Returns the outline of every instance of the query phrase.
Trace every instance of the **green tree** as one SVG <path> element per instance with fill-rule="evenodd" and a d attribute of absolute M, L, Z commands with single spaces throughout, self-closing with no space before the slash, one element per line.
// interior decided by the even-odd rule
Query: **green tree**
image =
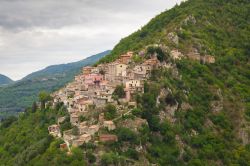
<path fill-rule="evenodd" d="M 79 134 L 79 130 L 77 126 L 74 126 L 72 130 L 72 134 L 74 135 L 78 135 Z"/>
<path fill-rule="evenodd" d="M 47 101 L 51 100 L 51 98 L 50 94 L 45 91 L 41 91 L 39 94 L 39 100 L 41 103 L 41 110 L 45 109 L 45 104 Z"/>
<path fill-rule="evenodd" d="M 113 95 L 118 97 L 119 98 L 124 98 L 126 94 L 124 90 L 124 86 L 122 85 L 117 85 L 113 93 Z"/>
<path fill-rule="evenodd" d="M 110 120 L 115 118 L 117 113 L 117 110 L 115 106 L 111 104 L 109 104 L 105 106 L 104 111 L 105 111 L 104 114 L 105 119 Z"/>
<path fill-rule="evenodd" d="M 86 156 L 88 160 L 89 163 L 95 163 L 96 162 L 96 158 L 94 154 L 89 151 L 86 153 Z"/>
<path fill-rule="evenodd" d="M 33 113 L 36 112 L 37 108 L 37 106 L 36 102 L 33 102 L 31 110 Z"/>

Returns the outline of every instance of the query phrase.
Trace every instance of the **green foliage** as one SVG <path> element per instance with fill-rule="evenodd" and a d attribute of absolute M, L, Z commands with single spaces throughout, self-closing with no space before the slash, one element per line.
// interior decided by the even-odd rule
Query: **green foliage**
<path fill-rule="evenodd" d="M 144 61 L 143 60 L 142 56 L 140 56 L 136 54 L 137 55 L 133 55 L 132 57 L 132 61 L 136 63 L 140 63 Z"/>
<path fill-rule="evenodd" d="M 101 163 L 103 166 L 116 165 L 123 164 L 123 166 L 125 162 L 124 158 L 121 157 L 116 154 L 111 152 L 112 153 L 106 153 L 101 156 Z"/>
<path fill-rule="evenodd" d="M 142 113 L 142 110 L 139 108 L 134 108 L 132 111 L 132 113 L 134 116 L 141 117 Z"/>
<path fill-rule="evenodd" d="M 170 56 L 159 47 L 153 47 L 151 46 L 147 48 L 147 54 L 152 55 L 156 54 L 157 58 L 160 62 L 166 61 L 169 57 Z"/>
<path fill-rule="evenodd" d="M 79 135 L 79 130 L 77 126 L 74 126 L 72 130 L 72 134 L 75 135 Z"/>
<path fill-rule="evenodd" d="M 36 102 L 33 102 L 32 106 L 31 111 L 34 112 L 37 110 L 37 106 Z"/>
<path fill-rule="evenodd" d="M 126 141 L 134 143 L 137 141 L 136 135 L 133 131 L 128 128 L 122 127 L 123 128 L 118 128 L 116 132 L 117 132 L 119 142 L 120 141 Z"/>
<path fill-rule="evenodd" d="M 125 152 L 125 156 L 126 156 L 135 160 L 138 160 L 139 158 L 139 153 L 134 149 L 130 148 Z"/>
<path fill-rule="evenodd" d="M 117 85 L 113 93 L 113 95 L 118 97 L 119 98 L 124 98 L 126 94 L 124 90 L 124 86 L 122 85 Z"/>
<path fill-rule="evenodd" d="M 105 106 L 104 111 L 105 111 L 104 114 L 105 119 L 110 120 L 111 120 L 115 118 L 117 114 L 117 110 L 115 106 L 111 104 L 109 104 Z"/>
<path fill-rule="evenodd" d="M 13 122 L 17 121 L 17 117 L 13 116 L 11 116 L 7 117 L 7 118 L 2 120 L 1 122 L 1 126 L 0 127 L 3 128 L 8 128 Z"/>
<path fill-rule="evenodd" d="M 45 103 L 50 100 L 51 100 L 51 97 L 49 93 L 45 91 L 41 91 L 38 96 L 39 96 L 39 100 L 41 103 L 41 108 L 42 110 L 45 109 Z"/>
<path fill-rule="evenodd" d="M 86 154 L 86 156 L 88 160 L 89 163 L 95 163 L 96 162 L 96 158 L 94 154 L 88 151 Z"/>
<path fill-rule="evenodd" d="M 82 114 L 79 118 L 80 122 L 86 121 L 88 119 L 84 116 Z"/>
<path fill-rule="evenodd" d="M 70 118 L 68 115 L 66 118 L 60 125 L 61 132 L 68 130 L 72 128 L 72 126 L 70 122 Z"/>

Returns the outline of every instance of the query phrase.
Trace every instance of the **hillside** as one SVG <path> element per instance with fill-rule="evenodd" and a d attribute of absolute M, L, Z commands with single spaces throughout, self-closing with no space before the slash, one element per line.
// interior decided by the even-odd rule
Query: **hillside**
<path fill-rule="evenodd" d="M 2 85 L 6 85 L 11 83 L 14 81 L 12 80 L 6 76 L 1 74 L 0 75 L 0 87 Z"/>
<path fill-rule="evenodd" d="M 79 127 L 72 122 L 72 115 L 76 116 L 75 107 L 71 108 L 70 104 L 56 103 L 56 107 L 44 110 L 36 109 L 29 109 L 17 119 L 10 118 L 2 122 L 0 140 L 0 164 L 9 165 L 105 165 L 155 165 L 164 166 L 168 165 L 209 166 L 235 165 L 248 166 L 250 162 L 250 55 L 250 22 L 249 18 L 250 4 L 248 0 L 190 0 L 160 14 L 140 30 L 121 40 L 109 55 L 100 60 L 95 66 L 100 68 L 114 61 L 120 65 L 118 59 L 128 51 L 133 51 L 132 61 L 127 64 L 130 72 L 135 68 L 140 69 L 141 65 L 157 59 L 157 65 L 150 70 L 150 74 L 143 83 L 143 91 L 136 92 L 132 98 L 134 103 L 133 107 L 122 100 L 127 89 L 118 84 L 112 94 L 113 104 L 103 105 L 88 105 L 83 116 L 77 119 L 84 124 L 84 131 L 88 125 L 99 125 L 101 120 L 113 121 L 116 127 L 111 130 L 100 125 L 100 131 L 92 136 L 90 142 L 86 143 L 75 148 L 71 146 L 72 152 L 60 149 L 60 145 L 66 138 L 57 139 L 51 138 L 46 131 L 48 126 L 54 124 L 59 117 L 65 116 L 64 121 L 59 125 L 60 129 L 59 133 L 71 129 L 72 137 L 79 135 Z M 66 102 L 73 101 L 74 94 L 67 94 L 77 82 L 77 79 L 61 91 L 66 93 L 58 92 L 58 96 L 62 95 Z M 104 134 L 115 136 L 114 142 L 99 142 L 100 134 Z M 113 74 L 102 72 L 108 77 Z M 83 93 L 90 94 L 86 89 Z"/>
<path fill-rule="evenodd" d="M 63 86 L 74 78 L 74 77 L 80 70 L 83 66 L 90 65 L 97 62 L 100 59 L 109 53 L 111 51 L 107 51 L 91 56 L 83 60 L 77 62 L 65 64 L 50 66 L 42 70 L 33 73 L 27 76 L 21 80 L 14 83 L 1 89 L 0 90 L 0 119 L 6 115 L 17 114 L 15 113 L 21 111 L 25 108 L 31 105 L 33 101 L 37 100 L 37 96 L 40 91 L 45 90 L 51 92 Z"/>

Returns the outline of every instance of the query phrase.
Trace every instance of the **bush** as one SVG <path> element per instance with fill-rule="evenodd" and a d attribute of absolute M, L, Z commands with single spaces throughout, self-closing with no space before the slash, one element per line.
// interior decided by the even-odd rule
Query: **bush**
<path fill-rule="evenodd" d="M 104 114 L 105 119 L 110 120 L 115 118 L 117 113 L 117 110 L 115 106 L 111 104 L 107 104 L 109 105 L 106 105 L 104 111 L 105 111 Z"/>
<path fill-rule="evenodd" d="M 125 153 L 126 156 L 135 160 L 138 160 L 139 158 L 139 154 L 135 149 L 129 148 L 128 149 Z"/>
<path fill-rule="evenodd" d="M 141 117 L 142 113 L 142 110 L 138 108 L 134 108 L 132 111 L 132 113 L 134 116 Z"/>
<path fill-rule="evenodd" d="M 90 152 L 88 151 L 86 154 L 86 156 L 88 160 L 89 163 L 95 163 L 96 162 L 96 158 L 95 155 L 94 155 Z"/>
<path fill-rule="evenodd" d="M 116 85 L 115 91 L 114 89 L 113 95 L 118 97 L 119 98 L 124 98 L 126 94 L 124 90 L 124 86 L 122 85 L 118 85 L 117 87 Z"/>
<path fill-rule="evenodd" d="M 131 130 L 129 128 L 125 128 L 123 127 L 118 129 L 117 130 L 118 139 L 119 141 L 123 141 L 134 142 L 134 144 L 137 140 L 137 137 L 135 133 Z"/>

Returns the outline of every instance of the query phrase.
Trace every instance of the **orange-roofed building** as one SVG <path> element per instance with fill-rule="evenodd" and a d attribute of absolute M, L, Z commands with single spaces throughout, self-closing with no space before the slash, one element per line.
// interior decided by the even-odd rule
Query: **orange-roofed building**
<path fill-rule="evenodd" d="M 119 61 L 120 59 L 120 63 L 127 64 L 132 61 L 131 60 L 131 59 L 133 55 L 133 52 L 128 52 L 125 54 L 121 55 Z"/>
<path fill-rule="evenodd" d="M 116 135 L 108 134 L 103 134 L 99 136 L 99 140 L 102 142 L 114 142 L 118 141 L 118 137 Z"/>
<path fill-rule="evenodd" d="M 159 62 L 157 58 L 155 57 L 150 59 L 149 59 L 144 62 L 143 64 L 146 65 L 156 66 Z"/>
<path fill-rule="evenodd" d="M 82 71 L 84 76 L 85 75 L 91 74 L 91 72 L 93 68 L 94 67 L 88 66 L 84 67 L 83 67 Z"/>

